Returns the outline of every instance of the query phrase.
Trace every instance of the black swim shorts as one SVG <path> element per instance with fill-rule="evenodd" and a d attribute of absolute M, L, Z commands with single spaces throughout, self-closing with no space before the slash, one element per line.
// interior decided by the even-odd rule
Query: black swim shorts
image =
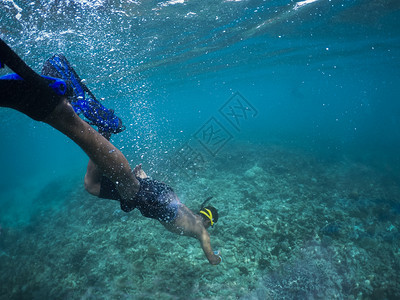
<path fill-rule="evenodd" d="M 134 200 L 126 200 L 121 198 L 116 188 L 115 184 L 105 177 L 103 177 L 101 183 L 100 193 L 99 197 L 108 199 L 119 200 L 121 208 L 124 212 L 129 212 L 136 208 L 140 211 L 143 216 L 165 222 L 171 222 L 175 220 L 180 202 L 172 188 L 164 183 L 148 178 L 145 179 L 137 178 L 140 184 L 140 188 Z"/>
<path fill-rule="evenodd" d="M 34 86 L 23 80 L 2 80 L 0 82 L 0 106 L 12 108 L 21 112 L 37 121 L 42 121 L 52 112 L 61 100 L 61 97 L 49 88 L 43 89 Z"/>

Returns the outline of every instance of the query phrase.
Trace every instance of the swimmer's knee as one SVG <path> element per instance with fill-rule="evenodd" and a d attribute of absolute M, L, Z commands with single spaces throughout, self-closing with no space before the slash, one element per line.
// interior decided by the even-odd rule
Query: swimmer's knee
<path fill-rule="evenodd" d="M 98 182 L 94 182 L 86 173 L 84 180 L 84 186 L 86 191 L 91 194 L 98 197 L 100 194 L 100 188 L 101 184 Z"/>

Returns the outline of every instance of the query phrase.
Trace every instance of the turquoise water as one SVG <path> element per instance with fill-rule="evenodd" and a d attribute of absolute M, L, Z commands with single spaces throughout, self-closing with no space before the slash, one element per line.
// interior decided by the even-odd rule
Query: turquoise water
<path fill-rule="evenodd" d="M 111 138 L 133 165 L 141 162 L 148 174 L 171 185 L 189 208 L 197 209 L 206 198 L 213 196 L 210 203 L 220 210 L 220 222 L 210 231 L 213 248 L 220 249 L 225 261 L 216 267 L 209 265 L 196 241 L 166 232 L 156 221 L 144 218 L 136 211 L 125 215 L 115 202 L 95 198 L 84 192 L 83 181 L 87 158 L 79 148 L 59 132 L 9 109 L 0 109 L 1 125 L 0 165 L 2 170 L 0 191 L 0 299 L 400 299 L 399 256 L 400 238 L 400 103 L 400 5 L 398 1 L 223 1 L 49 1 L 0 0 L 0 36 L 38 73 L 44 61 L 54 53 L 64 53 L 95 95 L 122 118 L 128 130 Z M 240 103 L 248 110 L 240 110 Z"/>

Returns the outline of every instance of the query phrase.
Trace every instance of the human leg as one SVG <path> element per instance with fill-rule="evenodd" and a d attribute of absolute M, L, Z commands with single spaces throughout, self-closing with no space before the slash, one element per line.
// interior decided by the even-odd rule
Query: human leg
<path fill-rule="evenodd" d="M 93 162 L 109 179 L 115 183 L 120 194 L 125 199 L 132 199 L 139 188 L 139 184 L 132 171 L 128 162 L 121 152 L 117 149 L 106 139 L 98 133 L 89 125 L 78 116 L 76 114 L 66 99 L 62 100 L 56 99 L 57 95 L 50 95 L 50 99 L 48 93 L 42 93 L 42 91 L 34 88 L 22 81 L 23 84 L 11 82 L 9 86 L 6 81 L 0 81 L 4 86 L 3 92 L 0 97 L 0 106 L 12 108 L 17 110 L 37 120 L 44 119 L 45 122 L 66 135 L 79 145 L 87 154 Z M 50 100 L 59 102 L 57 105 L 46 106 L 41 109 L 43 103 Z"/>
<path fill-rule="evenodd" d="M 61 132 L 67 136 L 80 146 L 83 151 L 89 156 L 91 160 L 101 171 L 107 177 L 116 184 L 118 191 L 123 199 L 133 199 L 139 189 L 139 184 L 125 156 L 106 139 L 78 116 L 74 111 L 71 105 L 64 98 L 49 116 L 43 120 L 43 121 Z"/>
<path fill-rule="evenodd" d="M 24 80 L 18 81 L 0 81 L 0 85 L 2 92 L 0 95 L 0 106 L 13 108 L 23 113 L 36 120 L 45 122 L 66 135 L 81 147 L 98 167 L 110 180 L 116 184 L 118 191 L 123 198 L 127 200 L 134 198 L 140 186 L 130 167 L 128 162 L 122 153 L 117 149 L 106 139 L 98 133 L 88 124 L 77 115 L 65 97 L 59 96 L 48 84 L 42 77 L 37 74 L 28 66 L 23 61 L 9 46 L 0 39 L 0 61 L 8 66 L 18 74 Z"/>
<path fill-rule="evenodd" d="M 95 163 L 90 159 L 89 160 L 86 172 L 84 179 L 84 184 L 86 191 L 95 196 L 99 196 L 100 194 L 101 184 L 101 180 L 103 175 L 101 171 Z"/>
<path fill-rule="evenodd" d="M 95 196 L 100 196 L 102 181 L 104 175 L 103 174 L 102 170 L 90 159 L 89 160 L 86 172 L 84 179 L 84 181 L 85 189 L 91 194 Z M 111 137 L 111 133 L 107 132 L 98 132 L 109 141 Z"/>

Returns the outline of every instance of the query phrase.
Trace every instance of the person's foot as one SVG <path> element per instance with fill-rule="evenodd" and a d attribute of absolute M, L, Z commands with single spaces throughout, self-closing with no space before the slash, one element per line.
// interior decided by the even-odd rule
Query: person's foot
<path fill-rule="evenodd" d="M 135 177 L 139 178 L 144 179 L 148 177 L 146 173 L 144 172 L 142 168 L 142 164 L 138 164 L 140 165 L 136 165 L 136 168 L 135 166 L 134 171 Z"/>

